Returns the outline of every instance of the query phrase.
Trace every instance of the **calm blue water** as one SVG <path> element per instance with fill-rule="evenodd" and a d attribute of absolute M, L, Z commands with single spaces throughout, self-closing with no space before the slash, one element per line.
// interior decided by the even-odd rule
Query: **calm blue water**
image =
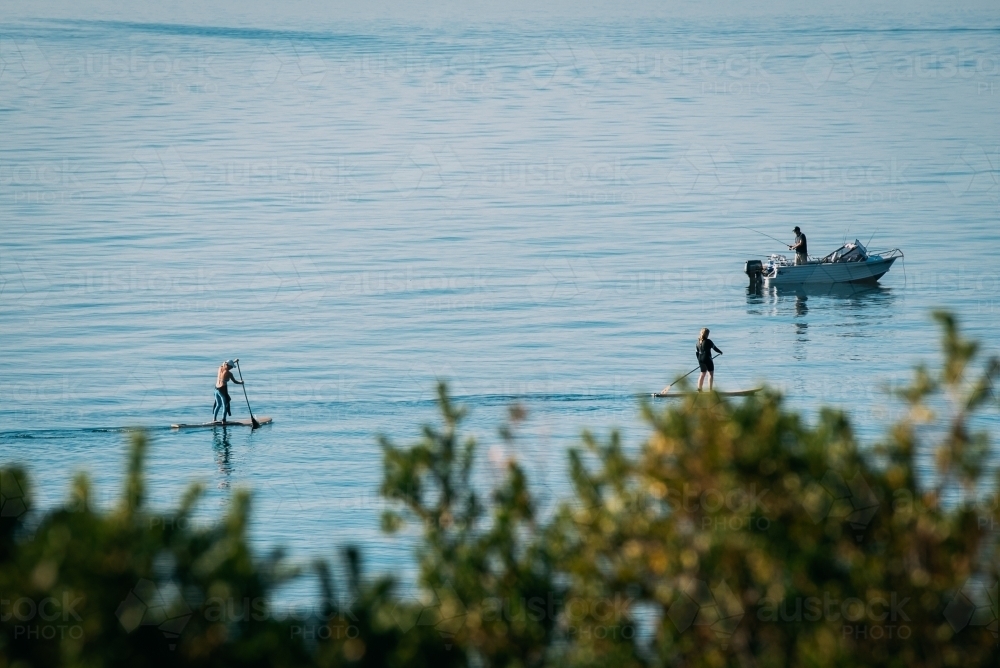
<path fill-rule="evenodd" d="M 303 562 L 355 541 L 375 571 L 411 571 L 409 537 L 388 539 L 379 532 L 380 432 L 407 443 L 434 414 L 434 381 L 445 377 L 471 413 L 468 425 L 482 440 L 484 488 L 510 455 L 525 461 L 544 499 L 555 500 L 564 490 L 565 451 L 586 427 L 602 434 L 617 426 L 634 445 L 645 436 L 633 394 L 654 391 L 694 366 L 693 341 L 704 325 L 723 351 L 717 381 L 730 389 L 763 380 L 787 392 L 789 403 L 813 415 L 821 404 L 848 409 L 869 441 L 896 410 L 879 388 L 905 382 L 914 361 L 935 359 L 938 337 L 929 310 L 946 306 L 995 353 L 1000 315 L 1000 19 L 995 12 L 933 21 L 905 15 L 822 21 L 709 19 L 437 25 L 309 23 L 271 30 L 269 21 L 185 25 L 7 18 L 0 28 L 0 461 L 26 464 L 43 505 L 63 499 L 73 473 L 87 470 L 103 504 L 112 504 L 120 484 L 128 425 L 155 427 L 149 472 L 155 504 L 172 507 L 190 480 L 206 482 L 205 518 L 225 507 L 233 487 L 256 489 L 255 539 L 262 548 L 282 544 Z M 813 255 L 827 254 L 847 238 L 906 252 L 878 288 L 859 294 L 747 294 L 743 262 L 784 248 L 749 227 L 790 242 L 794 224 L 805 229 Z M 272 416 L 275 424 L 260 430 L 171 432 L 170 422 L 210 420 L 215 369 L 221 360 L 239 356 L 254 414 Z M 515 445 L 501 445 L 495 430 L 513 396 L 530 410 Z M 246 406 L 236 386 L 233 412 L 245 418 Z M 996 410 L 982 424 L 1000 435 Z"/>

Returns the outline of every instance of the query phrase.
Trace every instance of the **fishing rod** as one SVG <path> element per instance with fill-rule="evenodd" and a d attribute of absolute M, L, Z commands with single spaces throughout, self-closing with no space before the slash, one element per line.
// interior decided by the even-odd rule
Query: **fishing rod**
<path fill-rule="evenodd" d="M 738 226 L 744 229 L 746 229 L 762 235 L 768 238 L 783 244 L 787 247 L 788 246 L 787 242 L 783 241 L 772 236 L 754 229 L 748 227 L 742 226 Z"/>

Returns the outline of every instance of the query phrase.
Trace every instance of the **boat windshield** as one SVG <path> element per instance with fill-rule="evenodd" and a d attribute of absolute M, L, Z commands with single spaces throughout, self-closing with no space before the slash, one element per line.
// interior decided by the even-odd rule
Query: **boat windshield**
<path fill-rule="evenodd" d="M 857 239 L 852 243 L 847 243 L 823 258 L 821 262 L 833 262 L 837 263 L 852 262 L 862 262 L 868 260 L 868 254 L 866 248 Z"/>

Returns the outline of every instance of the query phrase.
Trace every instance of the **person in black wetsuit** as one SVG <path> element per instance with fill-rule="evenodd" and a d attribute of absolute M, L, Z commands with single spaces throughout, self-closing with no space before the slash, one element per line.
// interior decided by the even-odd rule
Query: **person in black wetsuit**
<path fill-rule="evenodd" d="M 712 358 L 712 350 L 716 351 L 721 355 L 722 351 L 715 346 L 714 342 L 708 338 L 710 331 L 708 328 L 703 328 L 700 332 L 696 349 L 696 354 L 701 372 L 698 379 L 697 386 L 697 391 L 701 392 L 704 380 L 707 374 L 709 382 L 709 390 L 713 390 L 714 374 L 714 362 Z"/>
<path fill-rule="evenodd" d="M 799 227 L 795 226 L 793 230 L 796 236 L 793 244 L 788 247 L 796 252 L 794 265 L 803 265 L 808 263 L 807 242 L 806 236 L 801 231 Z"/>

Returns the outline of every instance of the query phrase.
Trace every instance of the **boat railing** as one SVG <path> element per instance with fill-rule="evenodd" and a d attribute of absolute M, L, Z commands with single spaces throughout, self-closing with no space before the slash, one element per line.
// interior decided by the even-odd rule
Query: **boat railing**
<path fill-rule="evenodd" d="M 894 249 L 873 252 L 869 252 L 869 256 L 875 255 L 879 256 L 884 260 L 896 258 L 900 258 L 904 257 L 903 252 L 898 248 L 892 248 Z"/>

